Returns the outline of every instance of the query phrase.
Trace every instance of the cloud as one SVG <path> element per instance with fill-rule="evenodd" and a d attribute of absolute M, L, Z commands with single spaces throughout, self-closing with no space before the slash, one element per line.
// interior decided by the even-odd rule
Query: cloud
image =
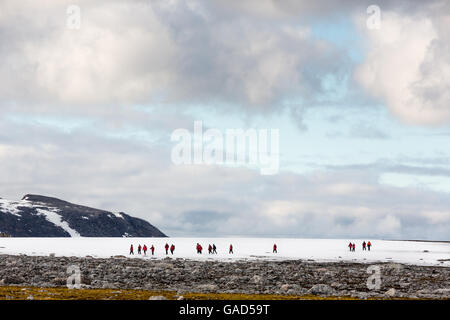
<path fill-rule="evenodd" d="M 330 25 L 343 17 L 353 17 L 367 45 L 368 55 L 355 72 L 355 80 L 371 95 L 385 103 L 395 115 L 410 123 L 419 124 L 446 123 L 450 117 L 447 104 L 449 100 L 450 64 L 449 36 L 446 30 L 449 23 L 448 5 L 441 1 L 419 2 L 402 1 L 394 3 L 380 0 L 382 15 L 382 30 L 372 31 L 366 28 L 368 1 L 342 1 L 324 2 L 262 0 L 256 2 L 224 1 L 90 1 L 82 0 L 77 3 L 81 10 L 81 28 L 76 30 L 67 28 L 67 9 L 71 2 L 46 0 L 42 2 L 4 0 L 0 17 L 0 92 L 2 108 L 12 110 L 106 115 L 115 113 L 118 106 L 160 103 L 160 108 L 182 108 L 200 104 L 210 108 L 249 113 L 263 113 L 289 109 L 301 128 L 305 128 L 302 118 L 303 108 L 321 104 L 341 104 L 353 94 L 352 99 L 363 99 L 352 89 L 325 102 L 322 98 L 332 96 L 337 84 L 347 83 L 351 88 L 353 79 L 347 79 L 353 68 L 352 53 L 359 40 L 350 41 L 350 47 L 344 48 L 327 38 L 317 38 L 313 31 L 314 26 L 325 21 Z M 331 78 L 336 85 L 326 85 Z"/>
<path fill-rule="evenodd" d="M 350 127 L 348 132 L 346 133 L 334 129 L 331 131 L 326 133 L 327 138 L 331 139 L 340 138 L 357 139 L 382 140 L 391 139 L 390 135 L 382 129 L 370 123 L 360 122 Z M 335 120 L 330 120 L 336 122 L 340 120 L 339 119 Z"/>
<path fill-rule="evenodd" d="M 424 159 L 409 159 L 410 162 L 414 161 L 415 165 L 400 163 L 387 159 L 381 159 L 378 161 L 373 163 L 359 164 L 333 165 L 327 166 L 327 169 L 349 171 L 360 171 L 358 170 L 369 171 L 379 173 L 387 172 L 391 173 L 408 174 L 414 176 L 431 176 L 450 177 L 450 170 L 446 167 L 449 163 L 449 159 L 443 158 L 434 159 L 432 158 L 428 158 Z"/>
<path fill-rule="evenodd" d="M 124 3 L 120 1 L 80 1 L 81 17 L 81 29 L 72 30 L 66 27 L 68 1 L 47 1 L 38 4 L 34 1 L 3 1 L 0 19 L 0 50 L 3 61 L 0 67 L 0 91 L 3 107 L 12 110 L 66 112 L 88 114 L 105 114 L 115 112 L 116 106 L 163 102 L 164 107 L 204 103 L 214 108 L 238 108 L 247 112 L 266 112 L 284 108 L 285 99 L 298 99 L 312 101 L 326 89 L 322 87 L 322 79 L 331 73 L 336 75 L 345 72 L 348 59 L 345 52 L 328 42 L 313 37 L 309 26 L 294 16 L 288 19 L 273 19 L 270 14 L 258 14 L 258 10 L 240 11 L 236 2 L 228 7 L 219 2 L 189 1 L 136 1 Z M 274 10 L 280 13 L 284 11 L 275 5 Z"/>
<path fill-rule="evenodd" d="M 356 20 L 365 39 L 368 50 L 367 56 L 363 63 L 355 70 L 355 78 L 368 93 L 384 102 L 394 115 L 409 124 L 428 125 L 441 125 L 450 122 L 450 107 L 448 103 L 450 99 L 450 38 L 447 31 L 450 23 L 450 11 L 448 5 L 439 5 L 435 3 L 428 6 L 424 5 L 419 10 L 410 12 L 392 11 L 382 11 L 381 30 L 371 30 L 366 27 L 365 22 L 360 16 Z"/>
<path fill-rule="evenodd" d="M 2 121 L 0 125 L 1 132 L 9 132 L 14 139 L 0 139 L 0 153 L 2 184 L 0 195 L 4 198 L 17 199 L 27 193 L 43 194 L 94 207 L 124 212 L 144 218 L 156 225 L 171 236 L 185 236 L 195 234 L 199 236 L 226 235 L 321 237 L 356 237 L 448 239 L 450 229 L 447 210 L 450 205 L 447 194 L 415 188 L 398 188 L 378 183 L 378 173 L 363 168 L 320 171 L 301 174 L 282 172 L 274 176 L 261 176 L 257 170 L 200 165 L 175 166 L 170 161 L 170 146 L 154 144 L 111 136 L 102 131 L 91 131 L 81 128 L 66 132 L 38 124 L 27 124 L 17 127 L 9 122 Z"/>
<path fill-rule="evenodd" d="M 401 230 L 401 223 L 400 219 L 392 215 L 387 215 L 381 219 L 379 223 L 374 227 L 376 228 L 378 233 L 381 234 L 392 236 L 396 236 Z"/>
<path fill-rule="evenodd" d="M 304 122 L 305 109 L 319 104 L 345 106 L 351 102 L 351 112 L 335 108 L 337 117 L 342 122 L 360 110 L 346 92 L 348 77 L 354 62 L 350 57 L 357 40 L 350 36 L 350 47 L 346 48 L 314 33 L 316 22 L 332 28 L 334 20 L 354 16 L 367 40 L 368 55 L 354 75 L 360 85 L 378 99 L 384 100 L 393 113 L 411 123 L 432 124 L 447 120 L 448 82 L 448 19 L 439 1 L 427 2 L 379 2 L 383 13 L 382 32 L 369 32 L 365 27 L 367 3 L 358 1 L 311 2 L 307 1 L 213 1 L 78 1 L 81 11 L 81 29 L 68 30 L 66 9 L 72 1 L 6 1 L 1 2 L 0 19 L 0 153 L 1 197 L 16 199 L 27 193 L 44 194 L 95 207 L 126 212 L 149 220 L 170 235 L 280 235 L 311 237 L 379 237 L 449 239 L 448 209 L 450 204 L 446 194 L 412 187 L 398 188 L 378 183 L 379 175 L 386 171 L 448 176 L 446 168 L 399 165 L 330 167 L 302 174 L 285 172 L 267 178 L 250 169 L 213 166 L 174 166 L 170 161 L 169 132 L 177 128 L 192 128 L 193 120 L 185 108 L 197 106 L 201 112 L 213 108 L 226 115 L 231 111 L 243 115 L 284 111 L 303 129 L 310 124 Z M 347 136 L 372 139 L 387 137 L 377 126 L 362 122 L 348 129 Z M 313 156 L 314 165 L 325 159 Z M 287 140 L 298 141 L 298 136 L 292 135 Z M 330 150 L 339 150 L 338 140 Z"/>
<path fill-rule="evenodd" d="M 66 26 L 68 2 L 48 1 L 39 4 L 33 1 L 16 2 L 6 0 L 3 4 L 0 25 L 3 30 L 0 48 L 3 60 L 0 70 L 1 92 L 4 101 L 14 101 L 19 108 L 23 103 L 28 111 L 35 108 L 41 111 L 48 108 L 73 110 L 85 105 L 97 111 L 104 104 L 108 104 L 111 110 L 113 104 L 131 104 L 145 101 L 160 90 L 167 84 L 171 61 L 176 49 L 162 26 L 157 20 L 150 7 L 143 2 L 123 3 L 119 1 L 97 2 L 81 1 L 79 5 L 81 9 L 81 27 L 78 31 L 70 29 Z"/>
<path fill-rule="evenodd" d="M 370 139 L 389 139 L 390 137 L 383 129 L 379 128 L 378 128 L 372 124 L 364 123 L 360 123 L 350 129 L 349 136 L 352 137 Z"/>

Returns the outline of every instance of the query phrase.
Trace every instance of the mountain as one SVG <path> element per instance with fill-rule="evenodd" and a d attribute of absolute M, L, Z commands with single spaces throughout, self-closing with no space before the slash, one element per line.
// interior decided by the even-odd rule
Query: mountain
<path fill-rule="evenodd" d="M 116 213 L 92 208 L 75 204 L 55 198 L 37 195 L 26 195 L 19 201 L 11 201 L 0 198 L 0 233 L 5 233 L 15 237 L 75 237 L 79 236 L 88 237 L 166 237 L 166 235 L 145 220 L 133 217 L 121 212 Z"/>

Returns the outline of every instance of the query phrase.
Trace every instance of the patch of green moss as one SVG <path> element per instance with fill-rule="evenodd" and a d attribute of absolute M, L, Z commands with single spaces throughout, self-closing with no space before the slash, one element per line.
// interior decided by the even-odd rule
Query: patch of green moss
<path fill-rule="evenodd" d="M 169 300 L 176 300 L 178 296 L 176 291 L 156 291 L 125 289 L 69 289 L 65 287 L 29 287 L 7 286 L 0 286 L 0 300 L 26 300 L 31 298 L 34 300 L 147 300 L 152 296 L 163 296 Z M 228 293 L 200 293 L 188 292 L 183 294 L 184 299 L 189 300 L 359 300 L 358 298 L 345 296 L 341 296 L 324 297 L 312 295 L 282 295 L 260 294 Z M 383 298 L 368 298 L 371 299 L 385 299 Z"/>

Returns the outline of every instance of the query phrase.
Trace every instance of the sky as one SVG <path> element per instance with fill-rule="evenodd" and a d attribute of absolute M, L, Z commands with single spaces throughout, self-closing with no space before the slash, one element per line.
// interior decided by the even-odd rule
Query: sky
<path fill-rule="evenodd" d="M 26 194 L 42 194 L 97 208 L 123 212 L 145 219 L 170 236 L 220 236 L 450 240 L 450 3 L 444 0 L 418 1 L 305 1 L 301 0 L 195 1 L 56 0 L 32 1 L 2 0 L 0 7 L 0 198 L 19 199 Z M 193 133 L 195 121 L 201 121 L 204 131 L 211 129 L 224 134 L 230 129 L 279 131 L 278 168 L 275 174 L 261 174 L 260 166 L 213 163 L 176 164 L 172 153 L 177 143 L 171 137 L 178 128 Z"/>

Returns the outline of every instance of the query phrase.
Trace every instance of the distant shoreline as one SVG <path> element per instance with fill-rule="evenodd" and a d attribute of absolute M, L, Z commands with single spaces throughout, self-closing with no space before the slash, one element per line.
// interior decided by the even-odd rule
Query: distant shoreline
<path fill-rule="evenodd" d="M 421 242 L 438 243 L 449 243 L 450 245 L 450 240 L 396 240 L 384 239 L 387 241 L 400 241 L 417 242 Z"/>

